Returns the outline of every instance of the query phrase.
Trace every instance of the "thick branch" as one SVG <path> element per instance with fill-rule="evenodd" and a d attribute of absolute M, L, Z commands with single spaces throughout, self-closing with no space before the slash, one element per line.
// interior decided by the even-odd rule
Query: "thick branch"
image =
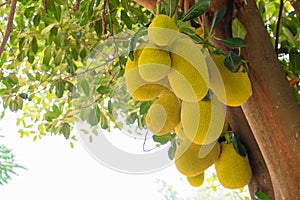
<path fill-rule="evenodd" d="M 16 8 L 16 6 L 17 0 L 12 0 L 12 2 L 9 16 L 7 25 L 6 30 L 2 43 L 0 47 L 0 57 L 1 57 L 7 43 L 10 35 L 13 30 L 13 21 Z"/>
<path fill-rule="evenodd" d="M 275 52 L 256 5 L 255 0 L 249 0 L 245 1 L 240 1 L 238 5 L 238 17 L 247 30 L 246 41 L 248 45 L 243 52 L 243 56 L 249 61 L 249 72 L 253 88 L 253 95 L 242 107 L 246 117 L 265 160 L 270 173 L 275 193 L 275 199 L 299 199 L 299 181 L 300 173 L 299 169 L 300 161 L 299 153 L 300 115 L 300 109 L 296 102 L 292 89 L 289 85 Z"/>
<path fill-rule="evenodd" d="M 134 0 L 134 1 L 144 7 L 148 10 L 152 12 L 153 12 L 154 9 L 156 5 L 157 0 Z"/>

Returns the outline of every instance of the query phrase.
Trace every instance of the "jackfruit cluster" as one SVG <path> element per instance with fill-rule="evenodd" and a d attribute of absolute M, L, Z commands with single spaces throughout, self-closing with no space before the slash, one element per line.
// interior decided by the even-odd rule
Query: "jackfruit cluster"
<path fill-rule="evenodd" d="M 197 187 L 203 183 L 205 170 L 220 160 L 221 145 L 217 142 L 222 132 L 225 121 L 225 105 L 232 106 L 238 106 L 245 102 L 251 95 L 251 84 L 247 72 L 242 68 L 236 73 L 231 72 L 223 65 L 224 56 L 217 56 L 210 57 L 209 53 L 204 52 L 196 45 L 192 39 L 180 33 L 174 21 L 166 15 L 157 15 L 148 28 L 148 41 L 139 45 L 134 51 L 134 60 L 128 59 L 125 69 L 125 77 L 127 89 L 133 99 L 140 101 L 152 101 L 145 118 L 145 122 L 148 128 L 154 135 L 159 136 L 172 132 L 176 134 L 179 141 L 181 141 L 175 153 L 175 165 L 179 172 L 186 176 L 187 180 L 192 186 Z M 197 30 L 197 34 L 203 34 L 202 30 Z"/>

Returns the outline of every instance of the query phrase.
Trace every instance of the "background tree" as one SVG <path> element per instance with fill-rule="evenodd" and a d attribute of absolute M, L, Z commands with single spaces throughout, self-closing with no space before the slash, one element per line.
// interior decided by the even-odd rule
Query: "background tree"
<path fill-rule="evenodd" d="M 136 30 L 148 24 L 154 16 L 154 12 L 164 11 L 164 4 L 153 0 L 137 0 L 133 1 L 105 0 L 76 1 L 52 0 L 10 1 L 0 1 L 0 32 L 2 36 L 0 50 L 0 94 L 3 107 L 12 111 L 18 111 L 22 114 L 16 123 L 21 126 L 19 132 L 21 137 L 32 136 L 34 141 L 48 134 L 62 135 L 69 140 L 72 147 L 76 137 L 71 131 L 74 125 L 74 113 L 80 113 L 79 118 L 84 119 L 96 127 L 110 130 L 111 122 L 120 127 L 113 115 L 114 109 L 123 108 L 121 103 L 117 104 L 109 100 L 112 96 L 112 89 L 124 72 L 124 66 L 127 58 L 126 54 L 118 54 L 115 49 L 100 49 L 105 54 L 103 63 L 93 62 L 89 57 L 97 52 L 96 46 L 101 47 L 101 42 L 109 38 L 115 44 L 114 36 L 123 30 Z M 300 113 L 298 103 L 300 102 L 299 87 L 300 63 L 299 41 L 300 35 L 299 25 L 300 14 L 299 1 L 246 1 L 212 0 L 206 13 L 192 20 L 185 31 L 191 35 L 195 34 L 193 27 L 201 27 L 209 31 L 215 15 L 225 6 L 226 10 L 225 14 L 213 28 L 213 37 L 205 37 L 210 43 L 226 51 L 230 51 L 230 45 L 225 46 L 221 39 L 232 38 L 232 23 L 237 17 L 245 29 L 247 46 L 241 49 L 241 56 L 248 61 L 249 72 L 253 88 L 253 94 L 249 101 L 240 108 L 228 108 L 227 120 L 249 150 L 249 155 L 254 175 L 250 185 L 250 192 L 263 191 L 273 199 L 299 199 L 299 151 Z M 133 105 L 126 108 L 127 123 L 141 122 L 138 126 L 143 127 L 144 114 L 149 104 L 128 100 L 128 105 Z M 190 0 L 170 1 L 164 1 L 179 3 L 179 17 L 198 1 Z M 101 77 L 93 79 L 93 88 L 87 79 L 93 72 L 99 73 L 104 65 L 106 70 L 101 72 Z M 93 102 L 87 102 L 85 107 L 74 107 L 74 100 L 84 102 L 93 96 Z M 108 59 L 110 51 L 118 56 L 114 59 Z M 88 135 L 92 141 L 93 134 Z"/>

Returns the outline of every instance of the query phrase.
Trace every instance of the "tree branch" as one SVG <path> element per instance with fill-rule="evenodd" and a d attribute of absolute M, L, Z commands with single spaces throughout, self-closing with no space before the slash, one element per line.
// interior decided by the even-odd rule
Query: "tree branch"
<path fill-rule="evenodd" d="M 278 57 L 278 51 L 279 51 L 278 47 L 279 39 L 280 29 L 282 18 L 283 9 L 284 5 L 284 1 L 282 0 L 280 0 L 280 5 L 278 17 L 276 31 L 275 46 L 275 50 Z"/>
<path fill-rule="evenodd" d="M 10 1 L 7 1 L 5 2 L 1 4 L 0 3 L 0 7 L 6 6 L 5 5 L 10 3 Z"/>
<path fill-rule="evenodd" d="M 156 6 L 156 4 L 157 0 L 134 0 L 134 1 L 144 7 L 148 10 L 152 12 L 153 12 L 153 11 Z"/>
<path fill-rule="evenodd" d="M 0 57 L 1 57 L 7 43 L 10 35 L 13 30 L 13 23 L 16 7 L 17 0 L 12 0 L 11 8 L 10 11 L 7 25 L 6 30 L 2 43 L 0 47 Z"/>
<path fill-rule="evenodd" d="M 300 22 L 300 5 L 299 1 L 295 0 L 290 0 L 290 2 L 294 9 L 299 22 Z"/>

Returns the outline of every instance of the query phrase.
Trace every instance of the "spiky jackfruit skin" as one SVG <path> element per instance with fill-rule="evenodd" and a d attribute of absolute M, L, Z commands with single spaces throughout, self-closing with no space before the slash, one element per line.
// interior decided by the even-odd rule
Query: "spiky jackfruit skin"
<path fill-rule="evenodd" d="M 179 139 L 183 140 L 187 139 L 185 135 L 183 129 L 181 121 L 175 128 L 175 132 L 176 134 L 179 138 Z"/>
<path fill-rule="evenodd" d="M 207 85 L 209 80 L 208 72 L 204 56 L 199 49 L 193 42 L 192 40 L 186 38 L 182 38 L 175 41 L 171 48 L 171 52 L 172 68 L 168 75 L 168 79 L 173 90 L 176 96 L 181 99 L 185 101 L 193 102 L 198 101 L 204 98 L 209 90 Z"/>
<path fill-rule="evenodd" d="M 146 124 L 149 130 L 154 134 L 159 136 L 169 132 L 173 130 L 177 126 L 180 121 L 180 104 L 176 96 L 171 92 L 166 92 L 168 93 L 163 93 L 159 96 L 157 100 L 154 101 L 150 107 L 146 116 Z"/>
<path fill-rule="evenodd" d="M 252 89 L 251 82 L 246 70 L 242 65 L 238 72 L 234 73 L 229 71 L 224 65 L 224 55 L 212 55 L 211 57 L 215 63 L 216 67 L 208 64 L 210 73 L 210 80 L 209 87 L 211 88 L 215 95 L 217 95 L 220 101 L 225 104 L 232 107 L 239 106 L 246 102 L 252 94 Z"/>
<path fill-rule="evenodd" d="M 186 177 L 187 180 L 190 185 L 194 187 L 199 187 L 203 184 L 204 180 L 204 173 L 201 173 L 201 174 L 194 176 L 190 177 Z"/>
<path fill-rule="evenodd" d="M 252 177 L 252 173 L 248 158 L 248 156 L 244 157 L 238 154 L 235 150 L 232 144 L 227 144 L 223 142 L 222 144 L 221 142 L 221 154 L 218 160 L 216 161 L 215 166 L 216 171 L 219 182 L 226 188 L 231 189 L 238 189 L 243 187 L 247 185 L 250 181 Z"/>
<path fill-rule="evenodd" d="M 139 74 L 145 81 L 152 82 L 158 81 L 166 77 L 171 68 L 171 59 L 168 51 L 166 51 L 152 44 L 148 44 L 142 51 L 138 61 Z"/>
<path fill-rule="evenodd" d="M 182 104 L 181 117 L 181 121 L 183 128 L 185 134 L 188 139 L 194 143 L 199 144 L 209 144 L 217 140 L 221 134 L 225 120 L 225 108 L 218 100 L 216 96 L 212 96 L 212 99 L 207 101 L 189 102 L 183 101 Z"/>
<path fill-rule="evenodd" d="M 168 81 L 166 78 L 158 82 L 150 83 L 141 78 L 138 68 L 138 59 L 142 51 L 142 48 L 140 48 L 135 50 L 134 55 L 134 61 L 129 58 L 128 59 L 125 68 L 125 81 L 127 89 L 130 95 L 136 100 L 142 101 L 146 101 L 151 100 L 159 96 L 160 92 L 167 87 L 168 87 Z"/>
<path fill-rule="evenodd" d="M 150 40 L 150 41 L 159 46 L 166 46 L 171 44 L 176 38 L 179 35 L 178 28 L 175 23 L 173 19 L 172 19 L 166 15 L 162 15 L 162 14 L 156 16 L 151 23 L 148 29 L 148 36 Z"/>
<path fill-rule="evenodd" d="M 214 143 L 207 145 L 199 145 L 192 143 L 188 140 L 184 140 L 179 146 L 176 151 L 175 156 L 175 165 L 178 171 L 184 175 L 190 177 L 198 175 L 202 173 L 208 168 L 215 163 L 219 156 L 220 152 L 220 147 L 219 143 Z"/>

